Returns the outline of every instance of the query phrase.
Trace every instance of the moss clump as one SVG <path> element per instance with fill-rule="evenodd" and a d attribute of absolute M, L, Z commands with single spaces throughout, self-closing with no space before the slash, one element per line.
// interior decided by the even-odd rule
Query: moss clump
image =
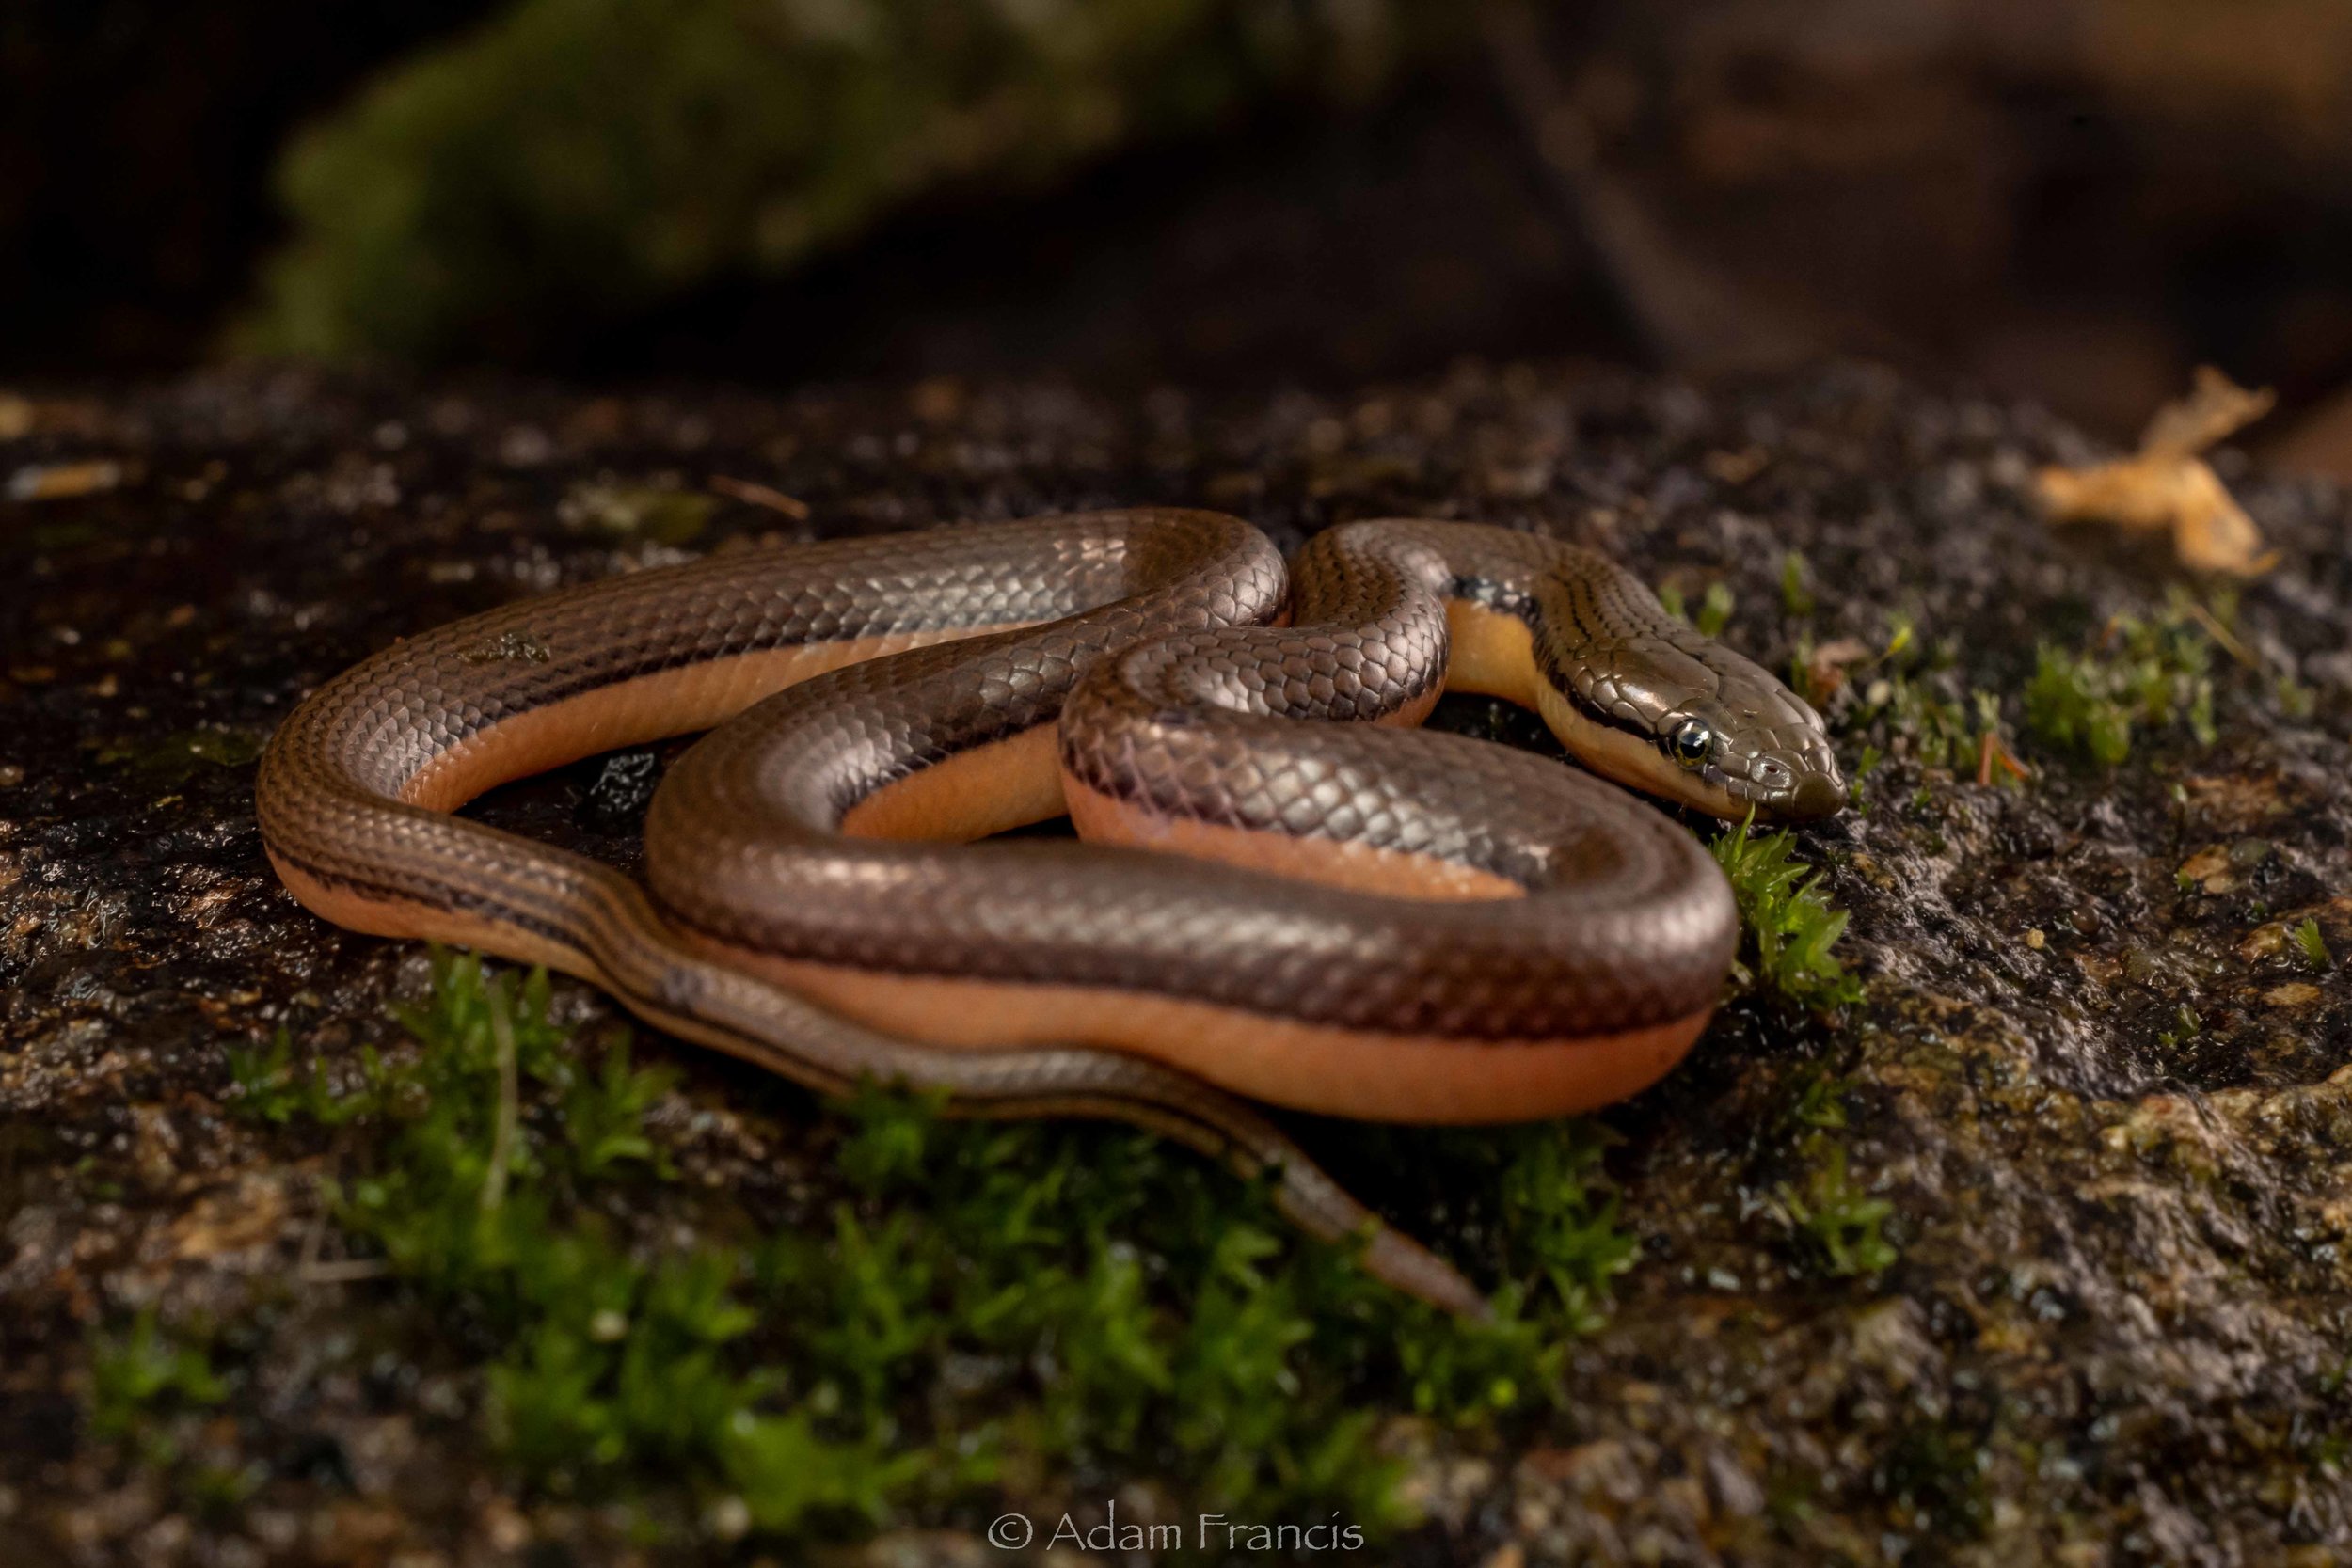
<path fill-rule="evenodd" d="M 262 305 L 242 332 L 245 346 L 267 352 L 431 357 L 525 347 L 724 275 L 779 273 L 857 232 L 892 207 L 953 180 L 1029 186 L 1129 140 L 1200 128 L 1272 91 L 1317 88 L 1349 94 L 1376 83 L 1419 32 L 1454 24 L 1426 8 L 1390 4 L 1328 8 L 1295 0 L 1092 0 L 1084 6 L 925 0 L 521 0 L 485 27 L 402 67 L 293 147 L 280 176 L 295 235 L 268 274 Z"/>
<path fill-rule="evenodd" d="M 1987 736 L 2000 740 L 2001 725 L 1998 697 L 1981 690 L 1955 694 L 1939 689 L 1938 684 L 1899 673 L 1871 685 L 1852 723 L 1858 727 L 1883 721 L 1899 753 L 1926 768 L 1960 771 L 1973 771 L 1984 751 Z"/>
<path fill-rule="evenodd" d="M 1857 1001 L 1861 989 L 1833 950 L 1846 929 L 1849 915 L 1832 905 L 1819 884 L 1819 871 L 1795 858 L 1794 840 L 1788 831 L 1754 837 L 1748 821 L 1714 840 L 1710 850 L 1731 884 L 1745 930 L 1742 957 L 1734 973 L 1742 984 L 1755 984 L 1795 1006 L 1824 1011 Z"/>
<path fill-rule="evenodd" d="M 1892 1266 L 1900 1254 L 1882 1229 L 1894 1212 L 1891 1202 L 1872 1196 L 1850 1174 L 1847 1149 L 1837 1136 L 1849 1124 L 1847 1096 L 1852 1085 L 1824 1063 L 1801 1069 L 1784 1091 L 1783 1108 L 1776 1120 L 1775 1157 L 1793 1159 L 1799 1173 L 1795 1180 L 1775 1183 L 1773 1206 L 1808 1269 L 1834 1278 L 1870 1277 Z"/>
<path fill-rule="evenodd" d="M 102 1439 L 137 1437 L 155 1417 L 176 1411 L 214 1406 L 227 1398 L 227 1385 L 212 1367 L 209 1352 L 199 1340 L 166 1331 L 152 1307 L 140 1311 L 121 1332 L 98 1335 L 91 1344 L 87 1406 L 89 1431 Z"/>
<path fill-rule="evenodd" d="M 1802 552 L 1791 550 L 1784 554 L 1780 582 L 1783 611 L 1793 620 L 1810 620 L 1816 612 L 1817 605 L 1812 587 L 1812 571 Z"/>
<path fill-rule="evenodd" d="M 1899 1250 L 1883 1236 L 1882 1227 L 1894 1212 L 1890 1201 L 1870 1196 L 1850 1175 L 1845 1147 L 1819 1132 L 1805 1140 L 1798 1151 L 1807 1166 L 1799 1183 L 1783 1183 L 1778 1190 L 1779 1202 L 1811 1262 L 1824 1275 L 1836 1277 L 1865 1277 L 1882 1273 L 1899 1259 Z"/>
<path fill-rule="evenodd" d="M 231 1047 L 227 1053 L 227 1063 L 236 1093 L 229 1102 L 230 1112 L 243 1119 L 281 1126 L 299 1117 L 332 1127 L 365 1113 L 374 1103 L 369 1096 L 339 1094 L 316 1063 L 309 1072 L 299 1071 L 293 1063 L 290 1035 L 280 1027 L 267 1049 Z M 383 1071 L 379 1055 L 371 1047 L 362 1054 L 363 1069 L 372 1082 Z"/>
<path fill-rule="evenodd" d="M 210 1334 L 199 1325 L 168 1325 L 151 1306 L 121 1326 L 95 1330 L 89 1339 L 85 1409 L 87 1436 L 134 1460 L 160 1481 L 178 1506 L 206 1519 L 221 1519 L 245 1504 L 268 1478 L 268 1465 L 237 1454 L 232 1423 L 220 1420 L 219 1410 L 231 1397 L 231 1377 L 215 1367 L 215 1350 Z"/>
<path fill-rule="evenodd" d="M 558 515 L 568 527 L 623 537 L 636 537 L 669 546 L 685 546 L 700 538 L 718 504 L 717 496 L 674 488 L 591 483 L 575 487 L 559 507 Z"/>
<path fill-rule="evenodd" d="M 1845 1100 L 1851 1085 L 1824 1064 L 1816 1064 L 1800 1070 L 1789 1085 L 1784 1112 L 1779 1119 L 1784 1128 L 1816 1131 L 1842 1130 L 1849 1124 Z"/>
<path fill-rule="evenodd" d="M 2108 668 L 2095 660 L 2043 643 L 2037 648 L 2035 673 L 2026 693 L 2026 719 L 2035 736 L 2045 744 L 2107 767 L 2118 766 L 2130 754 L 2133 718 L 2115 693 Z"/>
<path fill-rule="evenodd" d="M 956 1508 L 1067 1472 L 1168 1477 L 1201 1505 L 1274 1518 L 1338 1510 L 1371 1532 L 1404 1523 L 1395 1463 L 1375 1441 L 1390 1409 L 1477 1425 L 1554 1398 L 1567 1344 L 1597 1323 L 1608 1282 L 1635 1255 L 1600 1167 L 1604 1135 L 1582 1122 L 1517 1129 L 1499 1138 L 1431 1141 L 1430 1157 L 1476 1171 L 1495 1217 L 1484 1233 L 1500 1278 L 1492 1324 L 1460 1323 L 1369 1280 L 1344 1251 L 1305 1242 L 1279 1220 L 1263 1192 L 1141 1133 L 1063 1124 L 949 1123 L 927 1101 L 872 1089 L 851 1102 L 821 1221 L 749 1244 L 630 1241 L 607 1214 L 662 1207 L 663 1151 L 646 1125 L 669 1081 L 629 1063 L 621 1038 L 591 1068 L 548 1019 L 546 977 L 487 974 L 471 959 L 438 958 L 431 1001 L 405 1016 L 417 1051 L 367 1059 L 348 1087 L 294 1071 L 283 1043 L 235 1063 L 239 1102 L 259 1121 L 339 1123 L 358 1149 L 342 1175 L 339 1214 L 354 1242 L 485 1347 L 482 1433 L 525 1482 L 552 1491 L 718 1498 L 764 1534 L 786 1541 Z M 774 1228 L 739 1215 L 734 1232 Z"/>
<path fill-rule="evenodd" d="M 2129 756 L 2136 732 L 2184 726 L 2201 746 L 2215 739 L 2210 638 L 2193 602 L 2177 594 L 2164 614 L 2151 621 L 2117 616 L 2093 650 L 2077 653 L 2045 642 L 2037 647 L 2035 671 L 2024 694 L 2027 726 L 2035 737 L 2053 750 L 2105 767 L 2117 767 Z"/>
<path fill-rule="evenodd" d="M 1709 583 L 1704 593 L 1694 618 L 1689 612 L 1685 598 L 1680 589 L 1670 584 L 1661 587 L 1658 595 L 1661 606 L 1674 619 L 1689 621 L 1701 635 L 1711 638 L 1719 635 L 1729 621 L 1736 608 L 1736 598 L 1728 585 L 1720 579 Z"/>

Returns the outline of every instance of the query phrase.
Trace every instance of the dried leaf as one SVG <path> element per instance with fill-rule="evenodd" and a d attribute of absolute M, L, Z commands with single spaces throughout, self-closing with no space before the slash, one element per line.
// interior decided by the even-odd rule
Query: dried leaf
<path fill-rule="evenodd" d="M 2260 531 L 2199 453 L 2268 410 L 2274 399 L 2270 390 L 2248 391 L 2210 366 L 2200 370 L 2190 396 L 2165 406 L 2150 422 L 2138 455 L 2082 468 L 2046 467 L 2037 477 L 2038 499 L 2051 522 L 2096 521 L 2133 531 L 2170 530 L 2176 557 L 2193 571 L 2251 577 L 2269 570 L 2279 560 L 2277 551 L 2265 551 Z"/>
<path fill-rule="evenodd" d="M 1874 650 L 1868 645 L 1852 638 L 1841 638 L 1826 642 L 1812 650 L 1805 665 L 1805 673 L 1816 700 L 1826 701 L 1845 684 L 1848 667 L 1871 659 Z"/>
<path fill-rule="evenodd" d="M 2168 454 L 2184 457 L 2198 455 L 2267 413 L 2277 401 L 2271 388 L 2251 390 L 2239 387 L 2215 366 L 2201 366 L 2196 371 L 2190 395 L 2166 404 L 2153 417 L 2142 436 L 2139 449 L 2143 455 Z"/>

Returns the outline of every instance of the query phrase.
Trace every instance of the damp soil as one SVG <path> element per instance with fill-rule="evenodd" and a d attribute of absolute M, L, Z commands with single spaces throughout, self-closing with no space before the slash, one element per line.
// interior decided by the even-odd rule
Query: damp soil
<path fill-rule="evenodd" d="M 479 1384 L 397 1289 L 303 1274 L 326 1224 L 320 1140 L 233 1117 L 227 1053 L 287 1031 L 322 1057 L 392 1038 L 389 1002 L 419 992 L 421 954 L 310 919 L 271 876 L 250 813 L 255 755 L 308 689 L 403 634 L 523 595 L 724 548 L 1120 503 L 1208 504 L 1251 517 L 1287 547 L 1329 522 L 1393 513 L 1485 518 L 1550 530 L 1619 554 L 1695 608 L 1727 589 L 1725 638 L 1774 668 L 1845 640 L 1858 647 L 1829 706 L 1857 805 L 1800 841 L 1851 923 L 1838 950 L 1865 982 L 1859 1004 L 1824 1017 L 1741 992 L 1666 1084 L 1606 1116 L 1625 1223 L 1642 1243 L 1603 1329 L 1576 1351 L 1560 1409 L 1494 1443 L 1433 1443 L 1410 1481 L 1429 1519 L 1384 1555 L 1422 1562 L 2336 1563 L 2352 1546 L 2352 564 L 2343 491 L 2219 462 L 2284 562 L 2227 604 L 2179 576 L 2158 546 L 2044 526 L 2027 499 L 2036 467 L 2100 454 L 2047 414 L 1851 367 L 1718 393 L 1582 367 L 1463 367 L 1441 378 L 1332 395 L 1096 398 L 1059 385 L 866 387 L 776 398 L 694 387 L 613 397 L 510 382 L 409 384 L 254 372 L 25 400 L 0 457 L 0 1560 L 14 1563 L 615 1563 L 666 1560 L 502 1479 L 466 1417 Z M 225 1326 L 246 1368 L 206 1429 L 222 1466 L 249 1480 L 231 1503 L 198 1508 L 87 1426 L 91 1331 L 157 1300 Z M 2145 725 L 2120 765 L 2090 763 L 2037 737 L 2024 704 L 2040 643 L 2098 653 L 2122 622 L 2161 618 L 2185 589 L 2217 624 L 2210 740 L 2182 723 Z M 806 1134 L 825 1113 L 799 1091 L 655 1037 L 684 1077 L 664 1130 L 689 1180 L 722 1201 L 820 1191 L 831 1178 Z M 485 817 L 625 864 L 666 750 L 589 761 L 485 801 Z M 1992 782 L 1869 691 L 1894 675 L 1963 712 L 1982 695 L 2028 777 Z M 1882 1267 L 1825 1268 L 1806 1184 L 1833 1145 L 1856 1201 L 1883 1202 Z M 986 1562 L 977 1516 L 910 1521 L 850 1560 Z M 1442 1248 L 1450 1211 L 1403 1166 L 1348 1169 L 1341 1168 Z M 1438 721 L 1540 745 L 1531 726 L 1485 704 L 1450 701 Z M 594 991 L 559 982 L 565 1017 L 609 1017 Z"/>

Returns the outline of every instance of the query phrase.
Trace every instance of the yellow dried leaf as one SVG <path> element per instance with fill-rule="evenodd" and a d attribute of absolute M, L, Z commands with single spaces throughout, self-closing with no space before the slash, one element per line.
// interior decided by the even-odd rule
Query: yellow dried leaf
<path fill-rule="evenodd" d="M 2137 455 L 2081 468 L 2045 467 L 2037 477 L 2037 498 L 2051 522 L 2096 521 L 2133 531 L 2170 530 L 2176 557 L 2194 571 L 2251 577 L 2269 570 L 2279 560 L 2277 551 L 2265 551 L 2260 531 L 2199 453 L 2266 412 L 2275 399 L 2268 389 L 2249 392 L 2211 367 L 2203 367 L 2189 396 L 2165 406 L 2151 420 Z"/>
<path fill-rule="evenodd" d="M 1848 667 L 1871 659 L 1873 650 L 1867 644 L 1852 638 L 1841 638 L 1822 644 L 1813 650 L 1806 661 L 1805 673 L 1812 694 L 1817 701 L 1825 702 L 1845 684 Z"/>
<path fill-rule="evenodd" d="M 2190 395 L 2162 406 L 2152 419 L 2141 438 L 2140 452 L 2146 455 L 2164 453 L 2185 457 L 2199 454 L 2266 414 L 2276 403 L 2275 392 L 2269 388 L 2251 390 L 2239 387 L 2215 366 L 2201 366 L 2195 372 Z"/>

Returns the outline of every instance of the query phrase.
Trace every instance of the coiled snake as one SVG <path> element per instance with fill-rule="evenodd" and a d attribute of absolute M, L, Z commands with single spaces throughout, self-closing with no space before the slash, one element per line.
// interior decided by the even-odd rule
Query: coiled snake
<path fill-rule="evenodd" d="M 261 762 L 256 803 L 270 857 L 289 889 L 317 914 L 360 931 L 461 943 L 580 975 L 655 1024 L 833 1092 L 868 1077 L 938 1089 L 981 1115 L 1111 1115 L 1276 1174 L 1277 1201 L 1316 1234 L 1367 1233 L 1366 1266 L 1412 1293 L 1466 1312 L 1480 1300 L 1453 1268 L 1371 1217 L 1243 1099 L 1337 1115 L 1422 1123 L 1549 1117 L 1614 1101 L 1657 1080 L 1689 1049 L 1715 1003 L 1738 934 L 1728 885 L 1690 832 L 1609 784 L 1517 750 L 1415 728 L 1445 689 L 1492 693 L 1533 707 L 1596 772 L 1719 816 L 1803 820 L 1836 811 L 1845 794 L 1819 716 L 1763 670 L 1669 617 L 1633 577 L 1592 551 L 1497 527 L 1406 519 L 1346 524 L 1316 535 L 1290 567 L 1253 527 L 1214 512 L 1136 509 L 744 552 L 579 587 L 481 614 L 392 646 L 315 691 L 278 731 Z M 590 754 L 716 726 L 663 780 L 646 819 L 646 882 L 452 814 L 490 786 Z M 1068 813 L 1083 840 L 942 847 Z"/>

